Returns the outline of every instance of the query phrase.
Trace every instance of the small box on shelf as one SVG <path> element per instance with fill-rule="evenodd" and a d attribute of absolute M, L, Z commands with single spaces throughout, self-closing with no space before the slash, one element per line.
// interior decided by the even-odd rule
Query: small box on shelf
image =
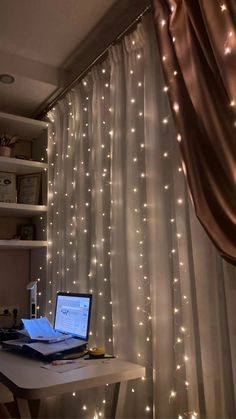
<path fill-rule="evenodd" d="M 32 141 L 25 140 L 21 139 L 23 140 L 18 141 L 16 145 L 12 151 L 12 155 L 13 157 L 25 160 L 32 160 Z"/>

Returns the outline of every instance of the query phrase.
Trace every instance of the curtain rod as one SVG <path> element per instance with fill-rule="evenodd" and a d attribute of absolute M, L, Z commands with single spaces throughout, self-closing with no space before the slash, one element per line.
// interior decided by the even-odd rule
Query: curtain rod
<path fill-rule="evenodd" d="M 142 16 L 148 12 L 152 9 L 152 5 L 150 3 L 128 26 L 127 28 L 123 30 L 120 34 L 116 36 L 114 40 L 95 58 L 91 63 L 62 90 L 46 107 L 40 114 L 39 117 L 43 118 L 47 112 L 51 110 L 56 103 L 60 100 L 64 98 L 68 91 L 72 89 L 78 81 L 82 79 L 97 62 L 102 59 L 111 47 L 117 42 L 135 26 L 142 17 Z"/>

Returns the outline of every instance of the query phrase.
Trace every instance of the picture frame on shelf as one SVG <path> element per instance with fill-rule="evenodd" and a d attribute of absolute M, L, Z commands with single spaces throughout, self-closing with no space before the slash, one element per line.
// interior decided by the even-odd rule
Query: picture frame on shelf
<path fill-rule="evenodd" d="M 32 174 L 20 175 L 17 178 L 18 187 L 18 191 L 17 202 L 22 204 L 37 205 L 39 204 L 40 195 L 41 181 L 41 173 L 36 173 Z"/>
<path fill-rule="evenodd" d="M 19 226 L 19 232 L 18 236 L 20 239 L 21 240 L 34 240 L 35 238 L 35 225 L 33 224 L 24 224 Z"/>
<path fill-rule="evenodd" d="M 15 173 L 4 172 L 0 172 L 0 202 L 9 203 L 16 203 L 17 201 L 16 177 Z"/>

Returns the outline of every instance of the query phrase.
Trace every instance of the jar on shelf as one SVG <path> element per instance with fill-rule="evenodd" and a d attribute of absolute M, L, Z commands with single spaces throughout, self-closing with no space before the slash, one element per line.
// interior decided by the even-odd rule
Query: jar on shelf
<path fill-rule="evenodd" d="M 6 146 L 0 146 L 0 156 L 9 157 L 11 157 L 11 148 Z"/>

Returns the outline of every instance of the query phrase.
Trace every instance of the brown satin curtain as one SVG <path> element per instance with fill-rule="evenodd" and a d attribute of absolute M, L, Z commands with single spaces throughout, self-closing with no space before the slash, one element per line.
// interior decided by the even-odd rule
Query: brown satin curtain
<path fill-rule="evenodd" d="M 154 11 L 154 19 L 158 42 L 160 50 L 166 82 L 166 91 L 168 92 L 177 128 L 177 139 L 180 145 L 184 168 L 195 209 L 198 218 L 223 257 L 232 264 L 236 264 L 236 101 L 236 0 L 228 0 L 220 2 L 215 0 L 152 0 Z"/>

